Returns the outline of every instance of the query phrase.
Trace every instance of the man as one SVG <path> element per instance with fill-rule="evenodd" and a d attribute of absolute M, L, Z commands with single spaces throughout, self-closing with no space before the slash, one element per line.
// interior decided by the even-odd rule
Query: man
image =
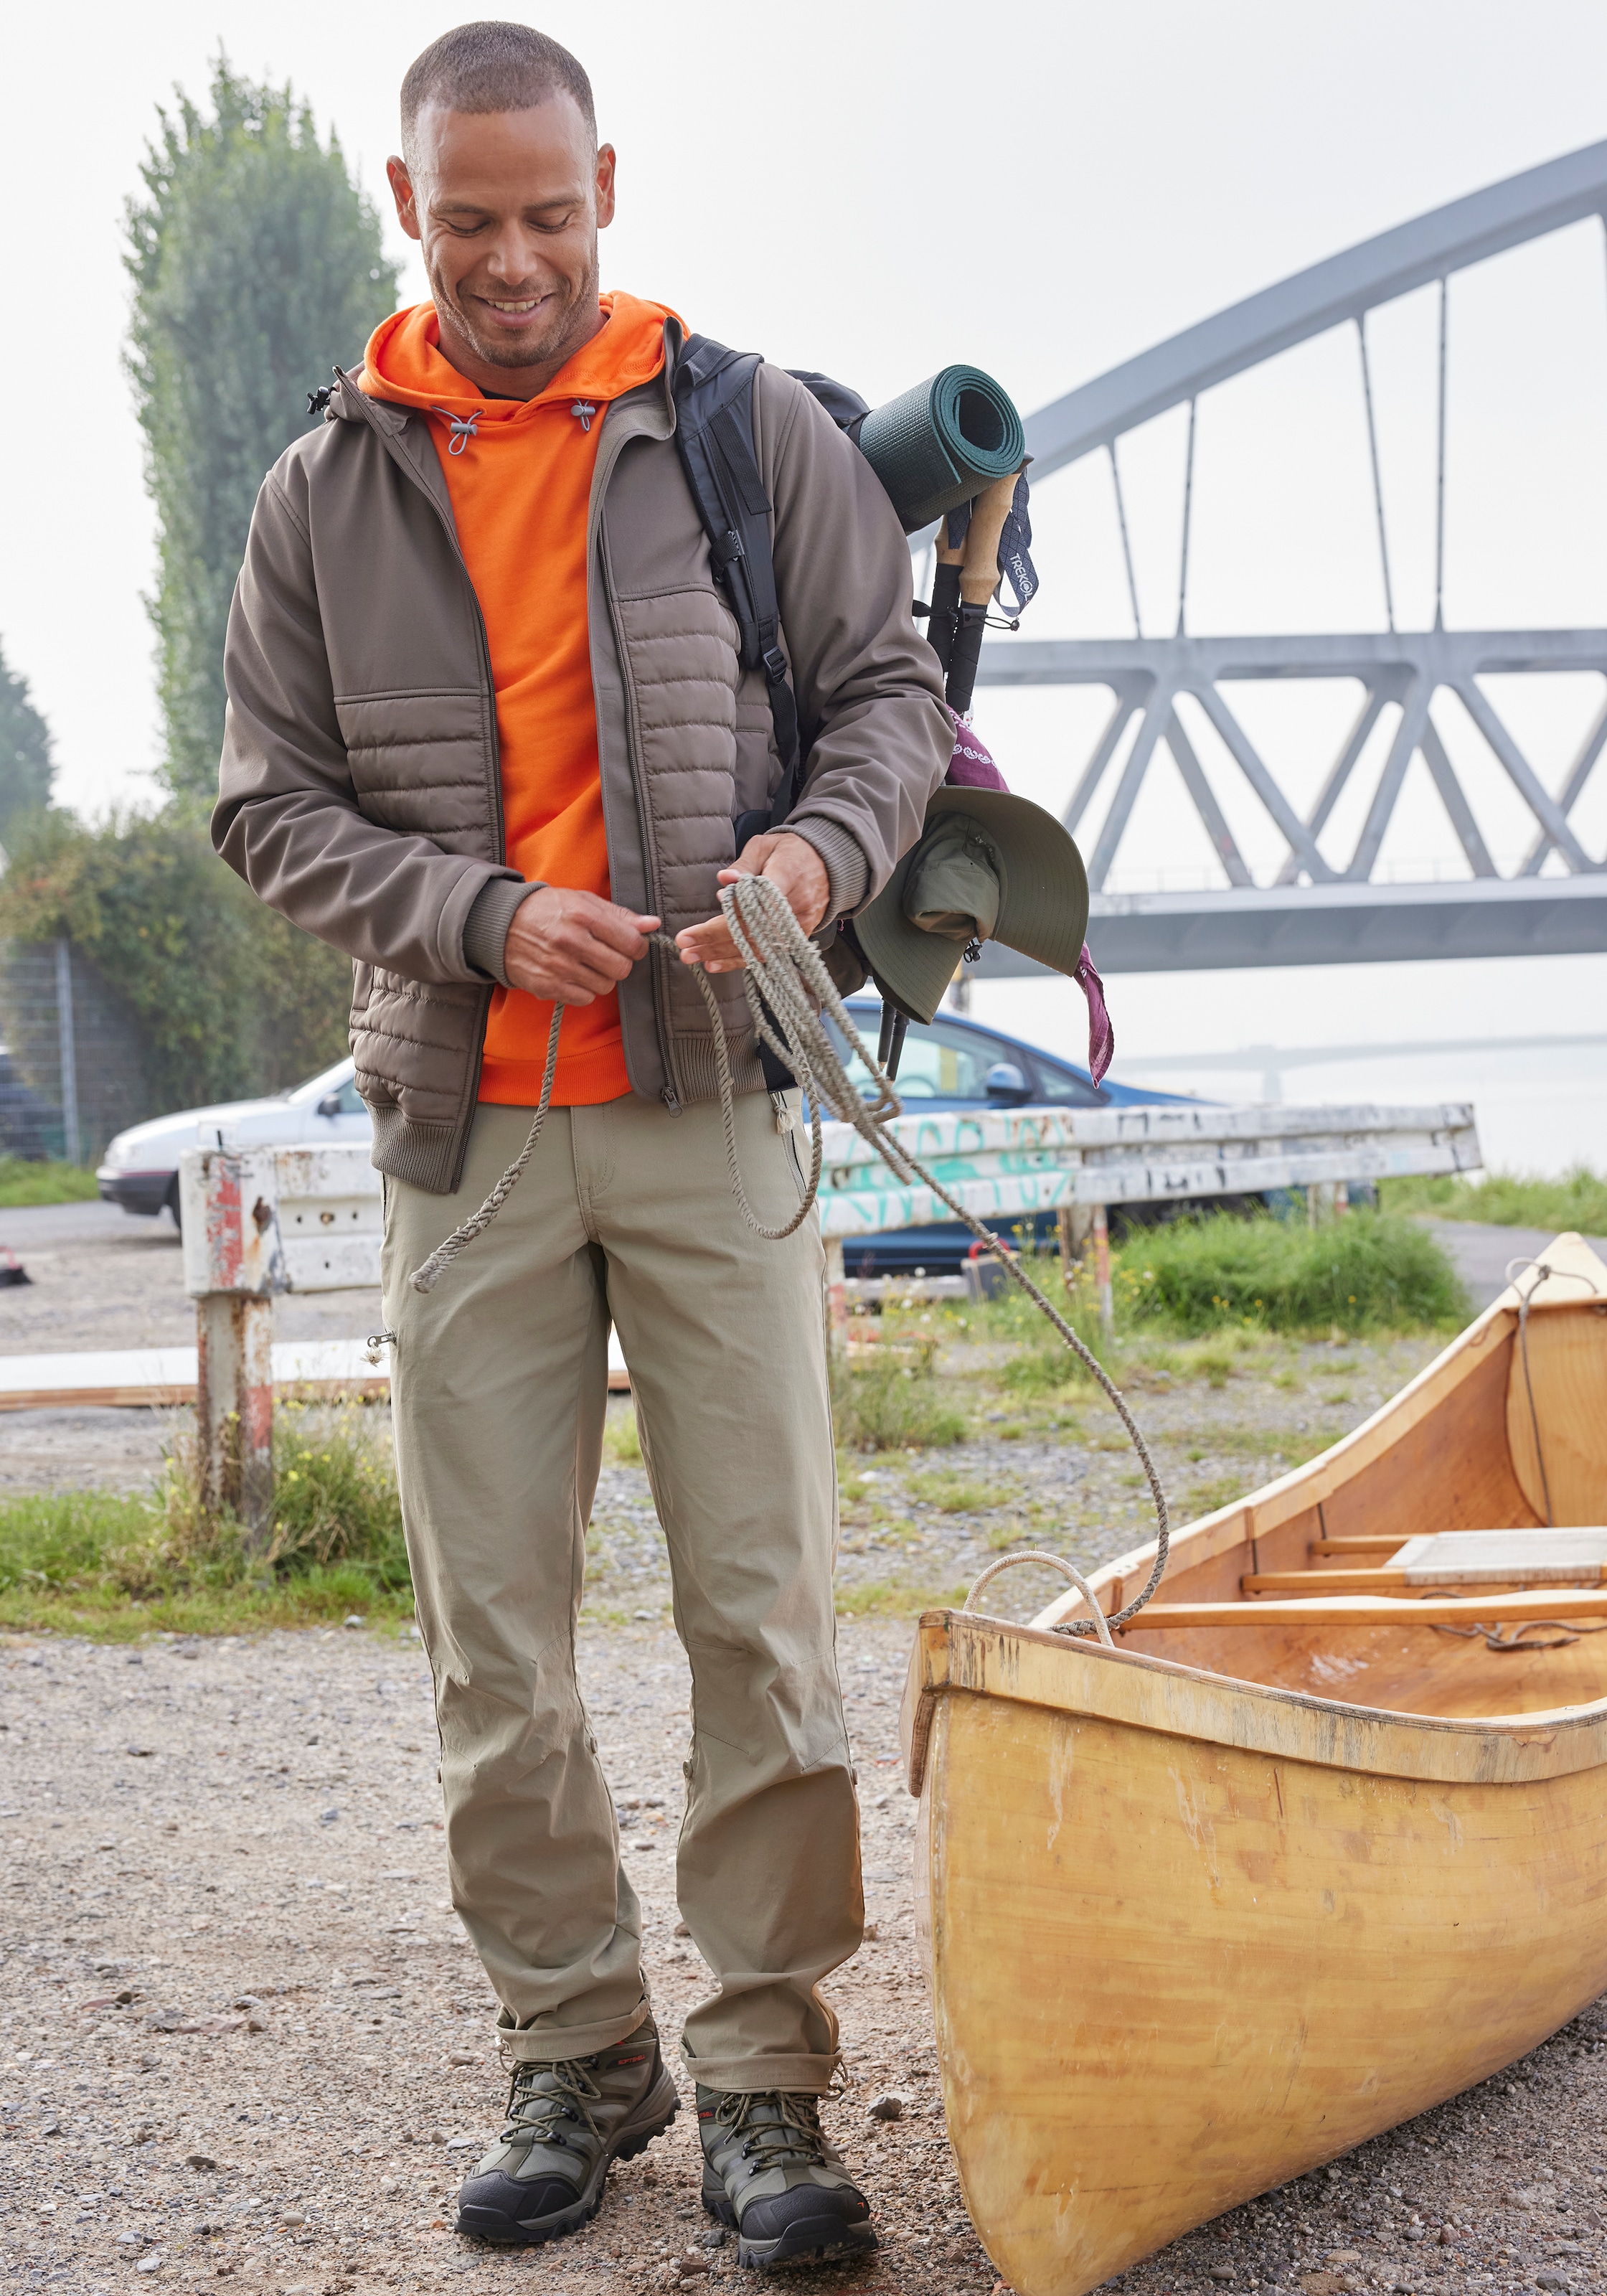
<path fill-rule="evenodd" d="M 749 1192 L 767 1226 L 797 1211 L 799 1160 L 766 1091 L 717 887 L 734 878 L 733 819 L 767 802 L 779 775 L 763 676 L 746 673 L 676 451 L 670 382 L 683 328 L 661 305 L 599 293 L 597 234 L 614 214 L 615 152 L 598 142 L 587 77 L 563 48 L 521 25 L 473 23 L 438 39 L 408 70 L 391 181 L 402 228 L 421 243 L 432 299 L 378 328 L 359 378 L 338 373 L 324 427 L 294 444 L 263 485 L 231 619 L 217 848 L 265 899 L 356 959 L 352 1039 L 385 1187 L 384 1275 L 400 1485 L 420 1620 L 435 1676 L 452 1894 L 501 2003 L 497 2031 L 513 2079 L 505 2129 L 463 2187 L 460 2227 L 511 2243 L 565 2234 L 596 2212 L 611 2160 L 638 2152 L 676 2112 L 641 1968 L 641 1922 L 573 1664 L 586 1529 L 599 1469 L 610 1320 L 621 1335 L 694 1686 L 678 1899 L 717 1988 L 685 2021 L 711 2213 L 739 2229 L 744 2261 L 874 2243 L 868 2205 L 821 2134 L 816 2104 L 837 2064 L 837 2023 L 817 1988 L 862 1939 L 856 1796 L 834 1663 L 835 1487 L 814 1226 L 771 1244 L 743 1225 L 726 1177 L 709 1021 L 689 964 L 709 968 L 738 1078 L 736 1139 Z M 782 832 L 752 838 L 734 864 L 773 879 L 811 934 L 868 900 L 913 840 L 953 746 L 932 656 L 911 624 L 908 552 L 870 468 L 800 386 L 766 365 L 754 383 L 754 448 L 771 504 L 784 634 L 801 721 L 813 730 L 807 782 Z M 422 1297 L 406 1281 L 518 1153 L 539 1093 L 553 1003 L 565 1007 L 547 1128 L 497 1223 Z M 646 938 L 663 922 L 682 964 Z"/>

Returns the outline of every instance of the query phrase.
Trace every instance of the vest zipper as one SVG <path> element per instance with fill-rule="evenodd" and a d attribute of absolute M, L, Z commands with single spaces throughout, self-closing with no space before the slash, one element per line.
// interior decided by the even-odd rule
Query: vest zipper
<path fill-rule="evenodd" d="M 363 416 L 397 465 L 424 496 L 438 519 L 459 566 L 471 600 L 480 658 L 484 693 L 488 712 L 490 762 L 489 792 L 495 834 L 495 862 L 506 866 L 505 826 L 500 777 L 500 743 L 497 731 L 494 673 L 482 611 L 452 521 L 431 493 L 397 442 L 382 425 L 371 420 L 365 395 L 342 374 L 348 395 L 357 401 Z M 480 1021 L 473 1053 L 467 1100 L 468 1119 L 463 1123 L 451 1181 L 453 1192 L 460 1183 L 483 1065 L 484 1042 L 493 988 L 488 987 L 482 995 Z"/>
<path fill-rule="evenodd" d="M 663 914 L 660 901 L 660 888 L 648 814 L 636 698 L 609 557 L 604 520 L 600 514 L 597 530 L 598 551 L 626 702 L 627 739 L 633 750 L 633 776 L 644 863 L 648 875 L 649 914 Z M 648 962 L 659 969 L 660 992 L 653 996 L 654 1025 L 667 1082 L 659 1096 L 672 1116 L 681 1113 L 680 1082 L 668 1024 L 670 961 L 656 946 L 650 948 Z"/>

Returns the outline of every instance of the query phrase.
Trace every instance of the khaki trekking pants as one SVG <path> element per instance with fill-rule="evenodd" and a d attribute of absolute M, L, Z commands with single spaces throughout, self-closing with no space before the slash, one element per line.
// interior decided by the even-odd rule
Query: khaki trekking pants
<path fill-rule="evenodd" d="M 687 2018 L 683 2049 L 695 2078 L 716 2089 L 824 2091 L 834 2065 L 838 2024 L 816 1988 L 859 1947 L 864 1924 L 856 1800 L 834 1654 L 835 1473 L 822 1326 L 822 1250 L 813 1218 L 783 1243 L 762 1241 L 744 1223 L 730 1186 L 717 1103 L 669 1111 L 633 1095 L 599 1106 L 551 1111 L 534 1157 L 496 1220 L 423 1296 L 406 1277 L 481 1201 L 526 1139 L 529 1110 L 481 1105 L 457 1193 L 443 1198 L 387 1178 L 383 1275 L 401 1497 L 419 1620 L 434 1676 L 453 1898 L 498 1997 L 505 2052 L 538 2062 L 583 2055 L 627 2036 L 647 2015 L 638 1902 L 621 1864 L 613 1805 L 574 1671 L 586 1533 L 600 1467 L 611 1319 L 630 1368 L 642 1447 L 669 1554 L 676 1626 L 691 1660 L 694 1702 L 676 1878 L 681 1911 L 718 1988 Z M 750 1203 L 772 1228 L 797 1212 L 802 1185 L 794 1136 L 778 1136 L 767 1095 L 736 1101 L 736 1140 Z"/>

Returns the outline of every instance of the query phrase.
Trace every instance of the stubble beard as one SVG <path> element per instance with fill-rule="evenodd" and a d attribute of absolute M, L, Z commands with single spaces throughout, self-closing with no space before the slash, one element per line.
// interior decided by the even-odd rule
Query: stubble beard
<path fill-rule="evenodd" d="M 594 332 L 591 316 L 596 311 L 600 289 L 600 261 L 594 240 L 586 275 L 572 298 L 564 305 L 537 339 L 511 342 L 504 335 L 482 336 L 457 295 L 447 286 L 434 266 L 427 266 L 432 298 L 439 315 L 448 315 L 452 332 L 460 334 L 465 347 L 482 363 L 505 370 L 521 370 L 556 362 L 559 365 Z"/>

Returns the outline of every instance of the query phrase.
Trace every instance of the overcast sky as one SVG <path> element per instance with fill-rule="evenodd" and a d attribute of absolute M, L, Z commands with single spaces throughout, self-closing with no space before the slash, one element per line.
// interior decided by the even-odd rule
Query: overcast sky
<path fill-rule="evenodd" d="M 664 299 L 720 339 L 840 375 L 876 401 L 955 357 L 982 365 L 1029 409 L 1242 295 L 1423 209 L 1607 135 L 1607 12 L 1596 0 L 1144 0 L 981 10 L 950 0 L 781 9 L 619 1 L 608 12 L 559 5 L 528 17 L 575 48 L 594 78 L 602 131 L 619 150 L 620 217 L 604 243 L 603 281 Z M 362 11 L 166 1 L 153 11 L 100 5 L 61 14 L 20 10 L 4 37 L 12 104 L 0 154 L 0 199 L 12 223 L 13 390 L 0 578 L 0 637 L 55 731 L 61 798 L 90 813 L 138 800 L 159 749 L 150 634 L 140 599 L 152 580 L 152 530 L 121 352 L 127 313 L 120 223 L 145 139 L 176 83 L 199 97 L 219 42 L 237 67 L 290 79 L 340 136 L 378 203 L 405 66 L 454 16 L 412 0 Z M 1607 621 L 1607 264 L 1595 222 L 1453 283 L 1447 621 L 1525 624 Z M 1377 627 L 1382 612 L 1352 337 L 1335 334 L 1201 401 L 1191 627 Z M 1607 1028 L 1607 959 L 1128 980 L 1112 984 L 1119 1037 L 1133 1051 Z M 1402 624 L 1423 623 L 1431 601 L 1432 292 L 1376 322 L 1381 428 Z M 1039 636 L 1127 628 L 1107 479 L 1092 463 L 1041 489 Z M 1509 1155 L 1537 1163 L 1595 1152 L 1604 1068 L 1576 1054 L 1528 1076 L 1463 1063 Z M 1169 417 L 1132 445 L 1130 507 L 1146 628 L 1168 628 L 1175 611 L 1180 424 Z M 980 716 L 1014 783 L 1051 801 L 1070 783 L 1085 721 L 1062 701 L 1007 710 L 984 694 Z M 1162 775 L 1119 858 L 1124 880 L 1201 864 L 1197 837 Z M 1593 702 L 1593 681 L 1510 709 L 1549 780 Z M 1075 990 L 995 988 L 979 1006 L 1069 1046 L 1078 1032 Z M 1321 708 L 1257 727 L 1293 784 L 1320 772 L 1331 736 Z M 1405 863 L 1451 851 L 1435 807 L 1414 797 L 1391 849 Z M 1476 796 L 1504 866 L 1523 825 L 1494 784 Z M 1363 1081 L 1371 1097 L 1441 1087 L 1441 1074 L 1399 1062 Z M 1607 840 L 1607 787 L 1578 816 L 1595 851 Z M 1291 1093 L 1353 1087 L 1310 1070 Z"/>

